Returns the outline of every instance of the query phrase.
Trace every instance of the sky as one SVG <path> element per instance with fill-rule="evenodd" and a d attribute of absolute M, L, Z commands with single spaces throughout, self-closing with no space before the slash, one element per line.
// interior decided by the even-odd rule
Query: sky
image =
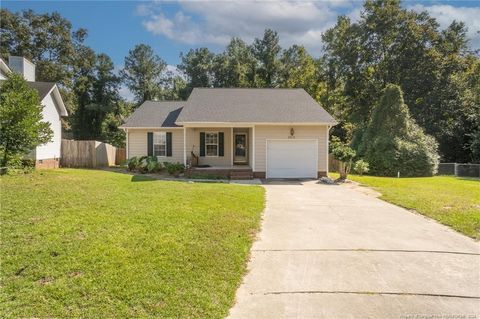
<path fill-rule="evenodd" d="M 315 1 L 252 1 L 248 0 L 208 1 L 30 1 L 9 1 L 2 0 L 0 6 L 14 12 L 27 9 L 40 13 L 57 11 L 71 22 L 74 29 L 85 28 L 89 31 L 86 43 L 98 53 L 106 53 L 111 57 L 117 69 L 122 68 L 125 55 L 137 44 L 142 43 L 150 45 L 169 65 L 174 66 L 180 62 L 180 52 L 187 52 L 190 48 L 207 47 L 215 52 L 221 52 L 232 37 L 237 35 L 249 43 L 255 38 L 262 36 L 265 28 L 275 29 L 279 34 L 281 47 L 287 47 L 294 43 L 304 45 L 313 56 L 319 56 L 322 51 L 321 36 L 323 32 L 334 25 L 339 15 L 347 15 L 354 20 L 359 18 L 363 2 L 351 0 Z M 425 10 L 438 20 L 441 27 L 446 27 L 454 20 L 464 21 L 469 29 L 468 34 L 473 48 L 480 49 L 480 0 L 473 1 L 403 1 L 401 6 L 420 11 Z"/>

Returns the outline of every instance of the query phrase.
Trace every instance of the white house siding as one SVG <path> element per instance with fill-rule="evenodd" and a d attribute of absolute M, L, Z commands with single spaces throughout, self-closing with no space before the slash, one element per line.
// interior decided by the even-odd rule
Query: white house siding
<path fill-rule="evenodd" d="M 183 154 L 184 147 L 183 138 L 183 129 L 174 128 L 176 129 L 128 129 L 128 152 L 127 157 L 129 158 L 142 156 L 146 156 L 148 151 L 147 146 L 147 132 L 172 132 L 172 157 L 158 157 L 161 162 L 183 163 L 184 159 Z"/>
<path fill-rule="evenodd" d="M 199 147 L 200 143 L 200 132 L 224 132 L 224 156 L 208 157 L 199 157 L 199 165 L 222 166 L 231 166 L 232 160 L 231 128 L 187 128 L 187 144 L 186 142 L 187 157 L 190 157 L 190 152 L 193 150 L 198 157 L 200 155 L 200 151 Z"/>
<path fill-rule="evenodd" d="M 294 131 L 294 139 L 313 139 L 318 140 L 318 172 L 326 172 L 327 168 L 327 164 L 328 152 L 326 142 L 328 131 L 326 126 L 255 126 L 255 172 L 266 172 L 266 139 L 290 139 L 290 132 L 293 127 Z"/>
<path fill-rule="evenodd" d="M 53 137 L 51 142 L 41 145 L 36 148 L 36 160 L 55 159 L 60 158 L 61 154 L 61 140 L 62 136 L 61 125 L 61 120 L 51 93 L 43 99 L 41 104 L 45 107 L 42 109 L 43 121 L 46 121 L 50 123 L 50 127 L 53 132 Z"/>

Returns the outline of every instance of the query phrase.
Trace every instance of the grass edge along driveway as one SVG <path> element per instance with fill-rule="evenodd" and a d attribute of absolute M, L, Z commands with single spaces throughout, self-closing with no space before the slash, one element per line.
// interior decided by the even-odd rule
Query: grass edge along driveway
<path fill-rule="evenodd" d="M 408 209 L 412 209 L 419 213 L 435 220 L 454 229 L 463 234 L 480 241 L 480 179 L 449 176 L 419 177 L 417 178 L 398 178 L 367 176 L 349 175 L 348 178 L 361 184 L 361 185 L 370 187 L 376 190 L 382 194 L 380 198 L 394 204 Z M 339 174 L 333 173 L 328 174 L 333 178 L 337 178 Z"/>
<path fill-rule="evenodd" d="M 145 177 L 95 170 L 58 169 L 60 170 L 38 171 L 33 174 L 1 177 L 1 267 L 0 318 L 32 317 L 83 318 L 120 318 L 131 317 L 184 318 L 223 318 L 233 304 L 236 290 L 246 269 L 246 262 L 254 235 L 258 229 L 264 205 L 264 189 L 259 186 L 245 186 L 211 183 L 194 183 L 152 181 Z"/>

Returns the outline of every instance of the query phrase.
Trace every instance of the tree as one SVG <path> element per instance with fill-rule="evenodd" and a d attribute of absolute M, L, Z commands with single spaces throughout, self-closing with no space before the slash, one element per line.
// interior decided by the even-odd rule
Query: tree
<path fill-rule="evenodd" d="M 30 88 L 25 80 L 18 74 L 11 74 L 6 81 L 2 84 L 0 96 L 0 158 L 2 167 L 10 167 L 14 165 L 17 160 L 26 155 L 38 146 L 51 141 L 53 134 L 49 123 L 42 121 L 42 108 L 38 94 L 35 90 Z"/>
<path fill-rule="evenodd" d="M 125 147 L 125 142 L 126 136 L 125 132 L 121 129 L 119 127 L 126 119 L 131 113 L 134 108 L 134 103 L 129 103 L 121 100 L 115 104 L 115 108 L 105 116 L 105 118 L 102 123 L 101 130 L 101 140 L 113 145 L 117 147 Z"/>
<path fill-rule="evenodd" d="M 259 65 L 256 71 L 259 77 L 260 85 L 266 87 L 276 87 L 278 79 L 280 64 L 278 57 L 281 50 L 279 43 L 279 38 L 277 32 L 267 28 L 262 39 L 256 38 L 252 46 L 252 50 L 253 54 L 257 60 Z"/>
<path fill-rule="evenodd" d="M 370 172 L 375 175 L 388 176 L 396 176 L 399 171 L 402 176 L 431 176 L 436 173 L 438 162 L 438 156 L 437 151 L 438 145 L 434 138 L 426 134 L 422 130 L 410 116 L 408 108 L 405 104 L 403 98 L 403 93 L 398 85 L 389 84 L 385 89 L 378 105 L 374 110 L 373 116 L 363 137 L 363 141 L 360 147 L 360 156 L 363 156 L 370 166 Z"/>
<path fill-rule="evenodd" d="M 245 42 L 239 38 L 232 38 L 225 51 L 221 54 L 217 55 L 214 59 L 213 71 L 214 75 L 214 86 L 219 87 L 250 87 L 255 86 L 255 67 L 256 61 L 252 54 L 251 50 Z"/>
<path fill-rule="evenodd" d="M 137 103 L 139 105 L 147 100 L 154 100 L 160 95 L 165 80 L 162 73 L 166 70 L 166 62 L 154 53 L 153 49 L 149 46 L 144 44 L 139 44 L 134 47 L 125 58 L 125 64 L 123 69 L 120 73 L 127 86 L 134 95 Z"/>
<path fill-rule="evenodd" d="M 478 110 L 470 98 L 472 86 L 465 78 L 475 60 L 479 60 L 478 55 L 469 51 L 464 23 L 454 22 L 444 30 L 439 30 L 439 23 L 426 12 L 418 12 L 401 8 L 399 0 L 369 0 L 365 2 L 360 19 L 353 24 L 347 17 L 340 17 L 336 25 L 324 34 L 327 89 L 322 99 L 329 110 L 336 115 L 339 120 L 353 123 L 356 128 L 353 147 L 357 146 L 374 110 L 374 101 L 378 101 L 387 83 L 397 84 L 404 90 L 406 103 L 412 116 L 421 127 L 439 141 L 439 149 L 444 160 L 455 161 L 466 161 L 471 157 L 468 148 L 470 141 L 469 137 L 475 126 L 470 115 Z M 338 99 L 339 91 L 343 97 Z"/>
<path fill-rule="evenodd" d="M 280 80 L 282 87 L 295 88 L 304 88 L 312 97 L 316 97 L 316 92 L 318 87 L 317 68 L 315 60 L 311 57 L 303 46 L 294 45 L 283 52 L 282 56 L 280 59 L 281 65 L 280 76 Z"/>
<path fill-rule="evenodd" d="M 330 152 L 339 162 L 339 170 L 340 176 L 338 180 L 342 181 L 346 180 L 351 168 L 352 162 L 356 155 L 355 151 L 345 143 L 341 141 L 338 137 L 332 136 L 330 144 Z"/>
<path fill-rule="evenodd" d="M 214 79 L 213 78 L 213 63 L 215 55 L 207 48 L 201 48 L 197 49 L 192 49 L 186 54 L 181 53 L 180 57 L 182 62 L 178 65 L 178 69 L 183 72 L 188 79 L 188 87 L 189 91 L 195 87 L 212 87 Z"/>
<path fill-rule="evenodd" d="M 69 86 L 72 81 L 72 64 L 75 63 L 75 47 L 82 44 L 87 34 L 85 29 L 72 30 L 72 24 L 57 12 L 41 14 L 36 14 L 31 10 L 27 10 L 16 13 L 12 13 L 5 9 L 1 9 L 0 14 L 0 32 L 2 40 L 0 51 L 2 58 L 8 60 L 8 55 L 16 55 L 25 57 L 36 64 L 36 79 L 39 81 L 47 81 L 59 83 L 65 86 Z"/>

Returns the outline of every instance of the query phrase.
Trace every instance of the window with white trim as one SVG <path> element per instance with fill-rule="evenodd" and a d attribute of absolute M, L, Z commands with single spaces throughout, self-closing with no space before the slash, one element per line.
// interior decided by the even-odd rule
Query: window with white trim
<path fill-rule="evenodd" d="M 166 140 L 166 132 L 154 132 L 153 135 L 153 155 L 159 157 L 166 157 L 166 147 L 167 149 Z"/>
<path fill-rule="evenodd" d="M 213 156 L 218 156 L 218 147 L 219 149 L 218 140 L 218 133 L 208 132 L 206 133 L 205 134 L 205 146 L 206 156 L 210 156 L 215 157 Z"/>

